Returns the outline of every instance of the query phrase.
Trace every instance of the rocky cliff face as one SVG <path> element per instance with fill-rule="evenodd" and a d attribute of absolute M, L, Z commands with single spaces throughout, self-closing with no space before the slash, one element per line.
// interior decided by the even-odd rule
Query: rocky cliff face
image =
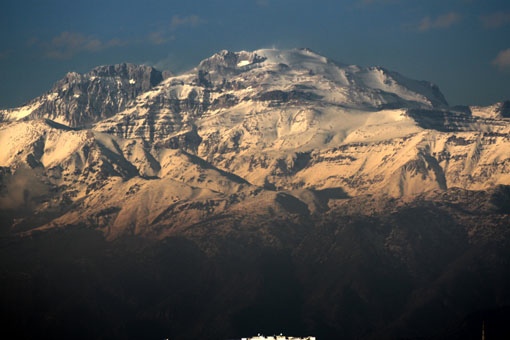
<path fill-rule="evenodd" d="M 6 117 L 29 117 L 30 119 L 45 118 L 73 127 L 89 127 L 94 123 L 114 115 L 131 105 L 138 95 L 149 90 L 163 80 L 163 74 L 151 67 L 123 63 L 116 65 L 98 67 L 83 75 L 73 72 L 69 73 L 62 79 L 46 94 L 31 101 L 25 106 L 17 110 L 11 110 L 4 113 Z"/>

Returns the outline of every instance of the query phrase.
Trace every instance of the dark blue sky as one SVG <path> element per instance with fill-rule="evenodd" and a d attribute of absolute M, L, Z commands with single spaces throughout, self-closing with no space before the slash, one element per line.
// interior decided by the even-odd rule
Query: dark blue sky
<path fill-rule="evenodd" d="M 99 65 L 127 62 L 151 64 L 160 69 L 168 69 L 176 73 L 195 66 L 199 61 L 222 49 L 237 50 L 251 50 L 268 47 L 287 48 L 308 47 L 332 59 L 345 63 L 367 66 L 380 65 L 416 79 L 429 80 L 439 85 L 451 105 L 464 104 L 485 105 L 510 98 L 510 0 L 350 0 L 346 1 L 320 0 L 150 0 L 140 1 L 128 0 L 48 1 L 24 0 L 4 0 L 0 5 L 0 107 L 5 108 L 19 105 L 45 92 L 68 71 L 86 72 Z"/>

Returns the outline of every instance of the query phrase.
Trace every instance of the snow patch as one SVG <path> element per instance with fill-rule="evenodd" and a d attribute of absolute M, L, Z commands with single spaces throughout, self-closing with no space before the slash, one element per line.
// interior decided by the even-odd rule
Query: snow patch
<path fill-rule="evenodd" d="M 42 105 L 42 103 L 38 102 L 33 104 L 14 109 L 4 111 L 4 119 L 8 121 L 13 121 L 22 119 L 30 115 L 31 113 Z"/>
<path fill-rule="evenodd" d="M 500 118 L 499 110 L 501 106 L 501 104 L 496 104 L 489 106 L 485 107 L 475 106 L 471 106 L 470 109 L 472 113 L 473 116 L 483 118 L 495 119 Z"/>
<path fill-rule="evenodd" d="M 75 152 L 82 147 L 86 139 L 86 132 L 78 132 L 52 129 L 45 141 L 45 146 L 44 153 L 41 159 L 42 164 L 47 168 L 61 164 L 62 164 Z"/>
<path fill-rule="evenodd" d="M 237 67 L 243 67 L 251 64 L 252 63 L 248 60 L 242 60 L 238 62 Z"/>
<path fill-rule="evenodd" d="M 57 99 L 57 98 L 59 94 L 55 92 L 48 94 L 46 98 L 48 100 L 52 101 L 56 99 Z"/>
<path fill-rule="evenodd" d="M 1 126 L 0 131 L 0 144 L 2 148 L 2 152 L 0 152 L 0 166 L 11 166 L 15 159 L 24 155 L 25 152 L 30 151 L 30 146 L 36 142 L 41 136 L 45 130 L 43 126 L 37 122 L 20 122 L 18 123 Z"/>

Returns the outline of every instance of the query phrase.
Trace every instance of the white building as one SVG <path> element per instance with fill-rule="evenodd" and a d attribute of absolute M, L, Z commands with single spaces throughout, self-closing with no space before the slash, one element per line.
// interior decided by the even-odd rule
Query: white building
<path fill-rule="evenodd" d="M 246 338 L 242 338 L 242 340 L 316 340 L 316 338 L 311 336 L 305 337 L 295 337 L 280 335 L 282 334 L 275 336 L 266 336 L 268 337 L 259 334 L 259 335 L 252 337 Z"/>

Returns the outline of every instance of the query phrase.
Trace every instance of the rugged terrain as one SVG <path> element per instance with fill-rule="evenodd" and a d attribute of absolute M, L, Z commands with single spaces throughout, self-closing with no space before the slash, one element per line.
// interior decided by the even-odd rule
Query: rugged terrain
<path fill-rule="evenodd" d="M 47 93 L 19 108 L 0 111 L 0 209 L 2 241 L 3 313 L 11 328 L 29 337 L 42 332 L 50 337 L 117 338 L 225 338 L 261 332 L 312 333 L 322 339 L 367 338 L 479 337 L 482 320 L 495 338 L 509 333 L 501 320 L 509 316 L 510 290 L 509 224 L 510 220 L 510 101 L 487 107 L 450 107 L 436 84 L 411 79 L 380 67 L 362 67 L 337 63 L 307 49 L 285 51 L 219 52 L 184 74 L 172 75 L 149 67 L 126 64 L 99 67 L 84 75 L 70 73 Z M 34 333 L 25 327 L 34 323 Z"/>

